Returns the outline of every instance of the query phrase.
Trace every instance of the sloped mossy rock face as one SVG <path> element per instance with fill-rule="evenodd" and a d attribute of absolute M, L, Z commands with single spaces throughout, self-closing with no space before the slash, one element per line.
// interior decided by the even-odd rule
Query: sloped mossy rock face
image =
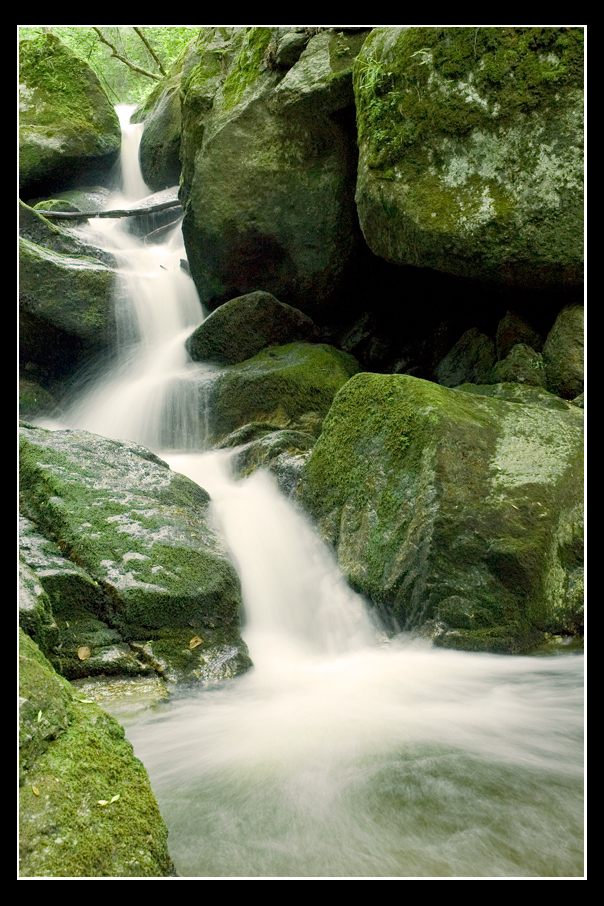
<path fill-rule="evenodd" d="M 171 680 L 209 679 L 209 663 L 219 663 L 219 676 L 234 675 L 250 666 L 247 650 L 239 635 L 240 585 L 224 544 L 209 521 L 207 493 L 187 478 L 171 471 L 163 461 L 137 444 L 123 444 L 81 431 L 49 431 L 22 425 L 20 443 L 20 506 L 26 521 L 21 531 L 21 558 L 46 593 L 60 637 L 44 650 L 57 669 L 70 678 L 106 673 L 147 673 L 152 669 Z"/>
<path fill-rule="evenodd" d="M 357 155 L 353 132 L 340 124 L 336 115 L 352 104 L 351 78 L 352 42 L 328 33 L 306 36 L 306 48 L 288 71 L 288 54 L 278 54 L 285 37 L 267 26 L 236 30 L 224 40 L 221 60 L 215 55 L 216 30 L 203 30 L 199 48 L 202 59 L 183 86 L 183 183 L 181 195 L 185 206 L 183 231 L 192 274 L 203 301 L 210 304 L 262 289 L 313 316 L 332 297 L 361 238 L 355 219 L 353 191 Z M 340 57 L 331 44 L 341 40 Z M 363 41 L 357 37 L 356 52 Z"/>
<path fill-rule="evenodd" d="M 362 374 L 353 377 L 340 391 L 324 423 L 322 433 L 304 469 L 298 497 L 337 552 L 339 565 L 353 584 L 400 627 L 425 632 L 440 645 L 464 649 L 517 652 L 527 649 L 546 633 L 579 633 L 582 625 L 583 414 L 578 408 L 553 397 L 555 408 L 539 404 L 539 396 L 551 396 L 538 388 L 519 388 L 522 395 L 538 404 L 503 401 L 491 388 L 492 398 L 471 395 L 407 376 Z"/>
<path fill-rule="evenodd" d="M 266 423 L 275 429 L 288 428 L 318 436 L 322 422 L 337 392 L 348 379 L 360 369 L 354 357 L 325 344 L 291 343 L 266 349 L 244 362 L 217 370 L 208 382 L 206 409 L 201 415 L 207 425 L 209 443 L 218 444 L 234 431 L 255 422 Z"/>
<path fill-rule="evenodd" d="M 116 330 L 114 307 L 115 271 L 97 259 L 82 254 L 76 255 L 65 254 L 20 238 L 19 243 L 19 284 L 20 358 L 23 363 L 32 362 L 52 376 L 62 376 L 81 366 L 115 344 Z"/>
<path fill-rule="evenodd" d="M 19 174 L 20 196 L 26 200 L 76 186 L 81 183 L 104 182 L 118 158 L 121 142 L 121 132 L 116 112 L 105 94 L 97 77 L 86 62 L 70 51 L 55 35 L 47 34 L 38 38 L 21 42 L 19 46 L 20 68 L 20 149 Z"/>
<path fill-rule="evenodd" d="M 355 63 L 355 89 L 360 155 L 356 195 L 360 224 L 372 252 L 394 263 L 420 266 L 501 285 L 559 289 L 581 286 L 583 278 L 583 28 L 380 27 L 373 30 Z"/>
<path fill-rule="evenodd" d="M 297 309 L 279 302 L 272 294 L 259 291 L 226 302 L 213 312 L 193 333 L 186 342 L 187 350 L 194 361 L 231 365 L 245 361 L 269 346 L 278 346 L 297 341 L 312 341 L 318 332 L 312 320 Z"/>
<path fill-rule="evenodd" d="M 20 785 L 19 806 L 20 877 L 174 877 L 175 871 L 167 849 L 167 829 L 159 811 L 144 767 L 134 756 L 132 747 L 118 723 L 91 701 L 81 701 L 68 682 L 57 674 L 31 638 L 20 630 L 19 661 L 19 763 Z"/>

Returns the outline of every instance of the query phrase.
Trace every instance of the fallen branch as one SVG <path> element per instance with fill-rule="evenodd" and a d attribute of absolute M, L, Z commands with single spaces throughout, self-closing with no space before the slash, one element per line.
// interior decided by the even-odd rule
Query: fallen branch
<path fill-rule="evenodd" d="M 87 212 L 72 212 L 39 210 L 38 213 L 46 218 L 53 219 L 77 219 L 100 218 L 117 218 L 129 216 L 143 215 L 156 213 L 174 207 L 182 207 L 178 200 L 173 200 L 146 207 L 130 209 L 119 209 L 103 211 Z"/>

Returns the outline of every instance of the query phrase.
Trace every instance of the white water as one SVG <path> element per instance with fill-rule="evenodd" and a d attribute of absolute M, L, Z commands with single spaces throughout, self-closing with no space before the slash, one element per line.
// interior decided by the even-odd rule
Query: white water
<path fill-rule="evenodd" d="M 148 770 L 170 833 L 170 850 L 180 876 L 222 878 L 442 878 L 583 877 L 582 753 L 582 657 L 517 658 L 444 651 L 406 636 L 386 642 L 303 517 L 279 493 L 267 474 L 257 473 L 245 482 L 233 482 L 224 453 L 199 454 L 204 432 L 197 419 L 201 367 L 190 363 L 182 343 L 203 317 L 192 283 L 180 267 L 184 252 L 179 228 L 165 246 L 148 246 L 125 231 L 123 221 L 96 222 L 97 241 L 121 255 L 127 291 L 116 367 L 91 390 L 83 391 L 69 413 L 69 423 L 107 436 L 143 442 L 208 490 L 241 577 L 246 620 L 244 635 L 255 666 L 248 674 L 217 688 L 177 693 L 169 703 L 125 723 L 128 736 Z M 125 199 L 130 202 L 148 194 L 127 151 Z"/>

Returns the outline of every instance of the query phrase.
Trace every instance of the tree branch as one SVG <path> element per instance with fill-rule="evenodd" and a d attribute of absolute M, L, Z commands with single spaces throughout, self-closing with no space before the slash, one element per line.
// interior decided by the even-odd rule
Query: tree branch
<path fill-rule="evenodd" d="M 162 75 L 166 77 L 166 73 L 160 60 L 149 42 L 139 27 L 133 26 L 133 29 L 143 42 L 155 61 Z"/>
<path fill-rule="evenodd" d="M 75 212 L 47 211 L 41 210 L 37 212 L 44 217 L 50 219 L 77 219 L 100 218 L 117 218 L 129 216 L 144 215 L 159 212 L 171 208 L 181 206 L 179 200 L 173 200 L 147 207 L 142 207 L 130 209 L 117 209 L 104 211 L 88 212 Z"/>
<path fill-rule="evenodd" d="M 112 56 L 125 63 L 128 67 L 142 75 L 143 75 L 157 81 L 161 80 L 160 76 L 145 70 L 137 66 L 119 53 L 116 47 L 109 42 L 104 36 L 98 27 L 93 26 L 101 41 L 112 50 Z"/>

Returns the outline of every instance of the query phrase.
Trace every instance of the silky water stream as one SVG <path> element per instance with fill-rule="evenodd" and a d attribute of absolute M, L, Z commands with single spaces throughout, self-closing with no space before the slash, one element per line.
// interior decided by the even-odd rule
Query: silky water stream
<path fill-rule="evenodd" d="M 237 483 L 229 476 L 228 453 L 203 452 L 203 426 L 198 419 L 202 367 L 189 361 L 183 341 L 204 317 L 193 284 L 181 265 L 185 252 L 178 223 L 163 244 L 146 243 L 129 232 L 127 221 L 100 221 L 83 229 L 122 260 L 124 293 L 117 313 L 120 335 L 116 365 L 93 386 L 83 390 L 69 412 L 68 425 L 146 445 L 208 490 L 242 580 L 245 619 L 244 634 L 254 665 L 247 674 L 218 686 L 177 692 L 164 703 L 120 719 L 147 770 L 170 833 L 170 849 L 180 877 L 255 879 L 516 878 L 583 877 L 583 658 L 580 654 L 542 657 L 513 657 L 446 651 L 405 635 L 386 641 L 358 596 L 350 591 L 310 525 L 263 472 Z M 125 118 L 123 193 L 109 200 L 112 207 L 150 195 L 139 173 L 136 141 L 142 127 L 130 127 Z"/>

